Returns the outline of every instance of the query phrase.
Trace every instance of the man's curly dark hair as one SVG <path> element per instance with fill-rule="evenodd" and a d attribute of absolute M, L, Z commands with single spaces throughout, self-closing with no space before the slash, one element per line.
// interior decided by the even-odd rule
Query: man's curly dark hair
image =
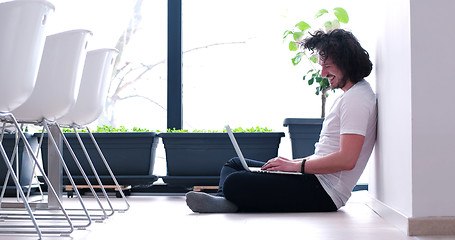
<path fill-rule="evenodd" d="M 305 39 L 302 44 L 303 48 L 307 49 L 313 52 L 317 51 L 324 62 L 330 56 L 334 64 L 338 66 L 345 76 L 349 78 L 351 82 L 355 84 L 371 73 L 372 67 L 368 52 L 362 48 L 358 40 L 351 32 L 341 29 L 335 29 L 326 33 L 320 30 L 314 33 L 309 37 Z"/>

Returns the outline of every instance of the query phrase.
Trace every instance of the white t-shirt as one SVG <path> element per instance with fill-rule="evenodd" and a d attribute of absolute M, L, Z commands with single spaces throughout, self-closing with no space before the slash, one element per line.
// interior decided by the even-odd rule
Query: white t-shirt
<path fill-rule="evenodd" d="M 340 138 L 341 134 L 357 134 L 365 136 L 364 143 L 359 157 L 355 167 L 349 171 L 342 171 L 330 174 L 316 174 L 321 184 L 338 208 L 344 206 L 349 198 L 351 193 L 364 169 L 371 154 L 376 138 L 377 108 L 375 95 L 367 81 L 363 80 L 356 84 L 336 99 L 324 121 L 319 140 L 315 145 L 315 153 L 312 158 L 322 157 L 331 153 L 338 152 L 340 148 Z"/>

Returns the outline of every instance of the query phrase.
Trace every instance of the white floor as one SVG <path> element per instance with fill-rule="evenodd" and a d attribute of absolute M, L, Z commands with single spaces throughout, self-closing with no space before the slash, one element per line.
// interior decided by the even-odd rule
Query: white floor
<path fill-rule="evenodd" d="M 132 239 L 262 239 L 295 239 L 366 240 L 442 240 L 455 239 L 455 236 L 435 237 L 409 237 L 392 225 L 386 222 L 368 207 L 365 203 L 368 199 L 368 192 L 356 192 L 345 207 L 335 213 L 297 213 L 263 214 L 195 214 L 186 206 L 184 196 L 132 196 L 128 197 L 131 208 L 123 213 L 116 213 L 108 219 L 101 222 L 95 222 L 84 230 L 76 230 L 68 236 L 52 235 L 45 235 L 43 239 Z M 14 240 L 19 239 L 37 239 L 37 235 L 20 235 L 0 234 L 0 239 Z M 114 207 L 123 207 L 121 199 L 114 199 Z M 64 198 L 64 204 L 73 204 L 75 200 Z M 92 204 L 94 199 L 84 197 L 84 201 Z M 0 226 L 7 224 L 6 222 L 0 222 Z"/>

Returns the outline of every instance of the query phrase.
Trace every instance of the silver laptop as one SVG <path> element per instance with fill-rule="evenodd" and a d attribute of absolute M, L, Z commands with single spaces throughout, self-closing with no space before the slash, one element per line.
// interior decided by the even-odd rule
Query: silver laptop
<path fill-rule="evenodd" d="M 259 167 L 249 167 L 247 164 L 238 144 L 231 129 L 229 125 L 226 125 L 225 127 L 230 139 L 237 154 L 240 160 L 242 165 L 246 171 L 255 172 L 265 173 L 278 174 L 284 174 L 297 175 L 301 175 L 303 174 L 299 172 L 295 172 L 275 171 L 271 171 L 263 170 Z"/>

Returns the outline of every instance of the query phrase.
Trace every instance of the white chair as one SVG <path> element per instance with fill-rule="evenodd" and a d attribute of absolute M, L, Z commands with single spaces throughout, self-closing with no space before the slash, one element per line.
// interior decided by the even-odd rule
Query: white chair
<path fill-rule="evenodd" d="M 32 94 L 26 102 L 13 111 L 13 113 L 20 123 L 29 123 L 43 126 L 43 131 L 39 145 L 41 146 L 44 132 L 51 133 L 49 125 L 55 125 L 67 148 L 72 152 L 72 150 L 62 131 L 55 120 L 65 115 L 75 104 L 80 85 L 84 63 L 86 58 L 88 38 L 91 36 L 91 32 L 87 30 L 73 30 L 51 35 L 46 38 L 46 42 L 36 84 Z M 60 161 L 65 172 L 68 177 L 82 207 L 82 209 L 66 209 L 69 210 L 81 210 L 86 214 L 87 225 L 75 225 L 75 227 L 84 228 L 91 225 L 92 219 L 84 203 L 65 161 L 62 156 L 63 152 L 58 152 L 56 161 Z M 76 156 L 72 153 L 73 159 L 84 177 L 97 201 L 100 208 L 103 212 L 101 219 L 105 219 L 107 216 L 106 212 L 95 191 L 88 179 Z M 55 149 L 59 148 L 52 134 L 48 134 L 48 139 Z"/>
<path fill-rule="evenodd" d="M 39 163 L 14 117 L 10 112 L 26 101 L 31 94 L 35 85 L 36 78 L 45 40 L 45 30 L 48 14 L 54 10 L 54 6 L 49 2 L 37 0 L 23 0 L 0 3 L 0 87 L 0 120 L 3 124 L 1 135 L 3 137 L 3 130 L 6 122 L 12 122 L 24 143 L 27 150 L 32 156 L 35 163 Z M 11 173 L 14 182 L 22 200 L 28 215 L 34 226 L 9 224 L 0 224 L 0 233 L 37 233 L 40 240 L 43 233 L 34 216 L 23 192 L 17 177 L 13 171 L 9 158 L 4 149 L 2 144 L 0 144 L 0 153 L 8 169 Z M 69 233 L 73 231 L 72 224 L 67 215 L 64 209 L 62 209 L 69 224 Z M 15 229 L 30 229 L 34 228 L 36 232 Z M 2 213 L 2 220 L 9 215 Z M 38 167 L 42 174 L 44 174 L 43 168 Z M 49 191 L 56 191 L 49 187 Z M 7 210 L 1 208 L 2 212 Z"/>
<path fill-rule="evenodd" d="M 57 120 L 60 125 L 73 128 L 73 129 L 97 181 L 106 197 L 108 199 L 106 192 L 89 155 L 77 131 L 77 128 L 86 128 L 100 156 L 112 179 L 125 202 L 127 207 L 119 211 L 125 211 L 129 209 L 129 204 L 110 167 L 96 141 L 87 125 L 98 119 L 103 110 L 107 96 L 109 85 L 112 75 L 115 59 L 118 53 L 117 49 L 111 49 L 107 48 L 94 50 L 88 52 L 84 68 L 80 90 L 76 103 L 72 109 L 63 117 Z"/>
<path fill-rule="evenodd" d="M 85 62 L 81 84 L 79 93 L 77 97 L 76 103 L 67 114 L 56 120 L 59 124 L 67 126 L 77 125 L 82 126 L 88 125 L 96 120 L 102 112 L 104 107 L 113 70 L 115 59 L 118 53 L 117 49 L 111 49 L 108 48 L 104 49 L 98 49 L 87 52 L 86 62 Z"/>
<path fill-rule="evenodd" d="M 86 49 L 91 32 L 87 30 L 72 30 L 47 36 L 38 76 L 35 87 L 30 97 L 21 105 L 12 111 L 16 118 L 20 122 L 39 123 L 45 119 L 49 121 L 53 121 L 65 115 L 72 107 L 75 104 L 81 81 L 82 73 L 87 51 Z"/>
<path fill-rule="evenodd" d="M 0 3 L 0 34 L 1 32 L 0 43 L 1 50 L 0 59 L 0 79 L 2 79 L 2 85 L 0 97 L 0 112 L 10 112 L 19 106 L 29 97 L 33 90 L 43 49 L 45 38 L 44 34 L 48 13 L 54 9 L 53 5 L 48 2 L 42 1 L 13 1 L 9 2 Z"/>

